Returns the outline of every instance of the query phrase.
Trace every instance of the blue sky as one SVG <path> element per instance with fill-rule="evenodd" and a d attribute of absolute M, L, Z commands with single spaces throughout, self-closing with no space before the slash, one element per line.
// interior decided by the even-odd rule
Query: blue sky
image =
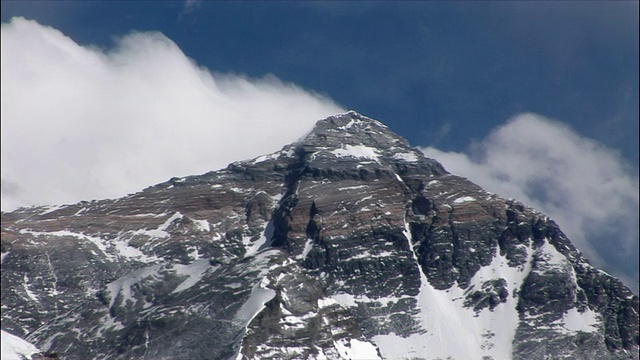
<path fill-rule="evenodd" d="M 16 51 L 3 43 L 3 73 L 18 73 L 21 64 L 34 63 L 42 79 L 69 79 L 69 88 L 82 82 L 82 72 L 66 70 L 56 60 L 28 35 L 56 30 L 73 43 L 63 45 L 77 57 L 88 56 L 82 64 L 105 61 L 114 68 L 148 69 L 151 77 L 167 76 L 166 82 L 148 85 L 148 96 L 166 84 L 181 83 L 187 75 L 210 77 L 224 99 L 214 110 L 185 114 L 179 103 L 161 110 L 186 116 L 181 127 L 154 137 L 166 139 L 182 131 L 210 126 L 213 139 L 219 133 L 238 144 L 262 136 L 271 139 L 270 148 L 241 147 L 250 151 L 210 149 L 211 153 L 236 153 L 238 158 L 221 157 L 209 163 L 199 158 L 200 168 L 180 167 L 179 160 L 188 157 L 197 158 L 198 148 L 181 145 L 164 154 L 152 149 L 153 142 L 144 142 L 142 133 L 124 142 L 113 128 L 105 128 L 108 116 L 92 125 L 82 122 L 87 131 L 75 134 L 78 124 L 54 125 L 58 114 L 61 123 L 69 120 L 69 105 L 42 109 L 50 118 L 45 126 L 34 121 L 29 129 L 50 128 L 51 148 L 32 145 L 46 154 L 61 151 L 59 157 L 76 156 L 78 145 L 106 150 L 87 151 L 64 171 L 88 182 L 58 191 L 63 195 L 42 201 L 59 202 L 121 195 L 116 192 L 73 194 L 73 189 L 117 188 L 126 193 L 172 177 L 208 171 L 232 160 L 257 155 L 294 139 L 316 118 L 349 108 L 382 121 L 451 170 L 507 197 L 515 197 L 553 216 L 595 263 L 633 283 L 638 281 L 638 73 L 638 2 L 362 2 L 50 1 L 2 1 L 3 40 L 15 37 Z M 55 169 L 10 147 L 14 138 L 28 142 L 25 111 L 9 106 L 26 97 L 37 104 L 43 80 L 33 80 L 25 70 L 14 83 L 3 79 L 3 134 L 3 148 L 3 203 L 21 205 L 36 203 L 37 195 L 57 193 L 33 181 L 39 171 L 55 174 Z M 121 86 L 96 90 L 96 98 L 81 98 L 86 105 L 130 90 L 131 71 L 110 79 L 87 71 L 94 79 Z M 125 169 L 108 155 L 117 151 L 127 148 L 149 156 L 132 159 Z M 115 185 L 102 180 L 119 169 L 140 182 Z M 158 105 L 141 90 L 128 96 L 148 108 Z M 250 121 L 281 126 L 291 139 L 272 133 Z M 136 112 L 116 100 L 104 114 Z M 126 121 L 116 127 L 154 128 L 162 124 Z M 153 164 L 153 177 L 135 176 L 142 163 Z M 205 113 L 220 124 L 186 123 Z M 36 22 L 31 28 L 10 22 L 16 15 Z M 234 127 L 255 128 L 255 135 L 232 134 Z M 104 160 L 109 163 L 94 173 L 83 166 Z M 312 108 L 303 122 L 286 117 Z M 167 158 L 179 153 L 175 160 L 158 163 L 152 156 Z M 185 83 L 178 94 L 192 94 L 190 85 Z M 86 138 L 98 131 L 111 137 Z M 167 69 L 160 75 L 151 72 L 155 67 Z M 234 145 L 216 138 L 226 149 Z M 252 113 L 238 103 L 260 110 Z M 24 57 L 14 61 L 14 52 Z M 140 49 L 148 49 L 147 59 Z M 495 154 L 513 155 L 506 159 Z"/>
<path fill-rule="evenodd" d="M 125 35 L 133 30 L 162 32 L 199 64 L 215 71 L 240 73 L 255 77 L 271 73 L 283 80 L 326 94 L 340 104 L 385 121 L 414 144 L 436 144 L 446 149 L 460 149 L 467 146 L 470 138 L 481 139 L 493 128 L 517 113 L 531 111 L 568 123 L 582 134 L 618 149 L 633 163 L 638 163 L 638 57 L 637 2 L 354 2 L 196 2 L 186 12 L 184 3 L 167 1 L 63 2 L 3 1 L 2 21 L 19 15 L 59 29 L 79 43 L 110 47 L 114 37 Z M 436 138 L 429 129 L 450 129 Z"/>

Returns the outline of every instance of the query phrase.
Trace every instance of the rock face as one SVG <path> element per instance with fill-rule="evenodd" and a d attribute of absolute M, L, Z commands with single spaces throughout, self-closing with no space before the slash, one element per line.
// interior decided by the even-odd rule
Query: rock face
<path fill-rule="evenodd" d="M 438 162 L 426 158 L 379 122 L 351 112 L 321 120 L 305 138 L 272 154 L 232 164 L 225 169 L 201 175 L 173 179 L 124 198 L 52 207 L 28 208 L 2 214 L 2 329 L 31 341 L 45 352 L 55 352 L 65 359 L 623 359 L 638 358 L 638 297 L 614 278 L 592 267 L 551 219 L 520 204 L 489 193 L 465 179 L 448 173 Z"/>

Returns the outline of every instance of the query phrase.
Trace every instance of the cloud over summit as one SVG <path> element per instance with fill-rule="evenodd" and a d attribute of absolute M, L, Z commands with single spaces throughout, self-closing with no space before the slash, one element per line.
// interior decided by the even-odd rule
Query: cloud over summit
<path fill-rule="evenodd" d="M 195 64 L 169 39 L 157 32 L 133 33 L 117 40 L 113 48 L 105 50 L 78 44 L 57 30 L 22 18 L 14 18 L 11 22 L 2 24 L 2 210 L 8 210 L 24 205 L 62 203 L 125 195 L 174 176 L 197 174 L 220 168 L 233 161 L 274 151 L 308 131 L 318 119 L 343 111 L 340 107 L 327 98 L 269 76 L 261 79 L 250 79 L 239 75 L 214 73 Z"/>

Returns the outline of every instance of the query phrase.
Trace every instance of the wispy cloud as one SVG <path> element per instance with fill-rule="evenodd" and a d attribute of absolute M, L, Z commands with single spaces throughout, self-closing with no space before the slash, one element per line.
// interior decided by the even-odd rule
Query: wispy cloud
<path fill-rule="evenodd" d="M 502 196 L 516 199 L 541 211 L 552 217 L 580 250 L 597 265 L 622 278 L 638 293 L 638 227 L 639 183 L 638 178 L 616 152 L 592 140 L 581 136 L 562 123 L 534 114 L 522 114 L 496 129 L 485 139 L 471 147 L 467 153 L 444 152 L 432 147 L 422 148 L 425 155 L 437 159 L 451 172 L 468 178 L 486 189 Z"/>
<path fill-rule="evenodd" d="M 182 10 L 178 16 L 179 20 L 185 18 L 183 17 L 195 11 L 201 4 L 201 0 L 185 0 L 184 3 Z"/>
<path fill-rule="evenodd" d="M 198 7 L 201 1 L 199 0 L 185 0 L 184 6 L 184 10 L 188 12 L 193 11 L 194 9 Z"/>
<path fill-rule="evenodd" d="M 202 173 L 223 167 L 233 161 L 277 150 L 284 144 L 294 141 L 312 127 L 316 120 L 344 110 L 327 98 L 269 76 L 254 80 L 240 75 L 213 73 L 188 59 L 175 44 L 160 33 L 133 33 L 119 40 L 114 48 L 104 51 L 78 44 L 57 30 L 22 18 L 15 18 L 1 29 L 2 209 L 8 210 L 25 205 L 62 203 L 121 196 L 176 176 Z"/>

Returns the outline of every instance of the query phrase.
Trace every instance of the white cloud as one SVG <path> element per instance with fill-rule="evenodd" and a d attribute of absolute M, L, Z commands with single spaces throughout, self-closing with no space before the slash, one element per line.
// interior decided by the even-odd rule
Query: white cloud
<path fill-rule="evenodd" d="M 638 291 L 638 225 L 639 183 L 638 178 L 617 153 L 592 140 L 582 137 L 563 124 L 534 114 L 522 114 L 496 129 L 485 139 L 471 147 L 468 153 L 444 152 L 431 147 L 421 149 L 427 156 L 439 160 L 448 171 L 466 177 L 486 189 L 504 197 L 513 198 L 535 208 L 552 217 L 577 247 L 596 265 L 623 279 L 627 285 Z"/>
<path fill-rule="evenodd" d="M 186 15 L 191 13 L 198 8 L 201 4 L 201 0 L 185 0 L 184 3 L 183 8 L 180 14 L 179 15 L 179 19 L 180 19 Z"/>
<path fill-rule="evenodd" d="M 1 56 L 2 210 L 9 210 L 25 205 L 62 203 L 121 196 L 176 176 L 198 174 L 224 167 L 230 162 L 278 150 L 283 144 L 290 143 L 311 129 L 315 121 L 343 110 L 331 100 L 269 76 L 262 79 L 250 79 L 237 75 L 212 73 L 194 63 L 170 40 L 158 32 L 133 33 L 117 41 L 115 47 L 106 51 L 78 44 L 57 30 L 22 18 L 15 18 L 9 23 L 3 23 L 1 33 Z"/>

